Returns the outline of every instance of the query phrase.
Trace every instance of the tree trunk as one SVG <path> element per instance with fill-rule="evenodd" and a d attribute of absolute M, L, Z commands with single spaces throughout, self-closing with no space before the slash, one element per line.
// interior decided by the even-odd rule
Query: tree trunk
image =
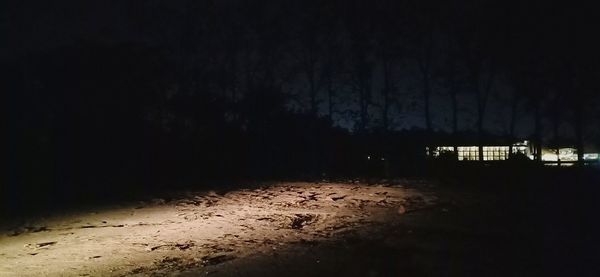
<path fill-rule="evenodd" d="M 327 87 L 328 107 L 328 117 L 330 122 L 333 122 L 333 113 L 334 105 L 333 100 L 334 94 L 332 80 L 331 76 L 329 76 L 327 82 Z"/>
<path fill-rule="evenodd" d="M 389 90 L 384 88 L 383 91 L 384 100 L 382 113 L 383 129 L 383 130 L 387 132 L 389 129 Z"/>
<path fill-rule="evenodd" d="M 542 135 L 541 114 L 541 104 L 537 100 L 534 105 L 534 131 L 535 155 L 535 160 L 539 162 L 541 162 L 542 161 L 541 156 L 542 144 L 541 133 Z"/>
<path fill-rule="evenodd" d="M 424 81 L 423 79 L 424 85 L 423 91 L 424 101 L 424 113 L 426 129 L 429 132 L 433 131 L 432 130 L 432 126 L 430 110 L 430 92 L 431 94 L 430 87 L 429 78 L 426 76 L 424 76 Z"/>
<path fill-rule="evenodd" d="M 457 92 L 456 88 L 452 87 L 450 93 L 451 102 L 452 114 L 452 131 L 455 137 L 453 140 L 453 150 L 454 154 L 458 157 L 458 153 L 457 151 L 458 147 L 457 145 L 456 136 L 458 132 L 458 107 L 457 96 Z"/>
<path fill-rule="evenodd" d="M 560 155 L 559 132 L 559 130 L 560 116 L 558 112 L 559 110 L 559 100 L 557 97 L 554 102 L 554 109 L 552 117 L 553 119 L 552 127 L 553 129 L 553 139 L 556 146 L 555 152 L 557 160 L 557 164 L 560 168 L 561 164 Z"/>
<path fill-rule="evenodd" d="M 369 92 L 367 90 L 366 84 L 363 84 L 361 88 L 359 88 L 360 106 L 360 129 L 361 131 L 365 131 L 369 120 L 368 111 L 369 101 L 368 96 Z"/>
<path fill-rule="evenodd" d="M 389 129 L 390 122 L 389 121 L 389 113 L 391 98 L 390 94 L 392 89 L 392 72 L 391 63 L 384 61 L 383 65 L 384 75 L 383 73 L 384 81 L 384 86 L 382 90 L 383 98 L 382 116 L 383 126 L 383 130 L 387 132 Z"/>
<path fill-rule="evenodd" d="M 479 110 L 477 117 L 477 130 L 479 143 L 478 144 L 478 150 L 479 158 L 478 156 L 479 161 L 483 161 L 484 156 L 483 153 L 483 113 L 480 111 Z"/>
<path fill-rule="evenodd" d="M 577 162 L 581 165 L 583 165 L 584 143 L 583 142 L 584 137 L 583 136 L 584 121 L 583 114 L 583 106 L 584 105 L 580 104 L 575 107 L 575 132 L 576 140 L 577 158 Z"/>
<path fill-rule="evenodd" d="M 518 97 L 515 92 L 515 94 L 512 100 L 511 106 L 511 110 L 509 128 L 509 135 L 511 140 L 513 140 L 515 136 L 515 132 L 517 119 L 518 99 Z"/>
<path fill-rule="evenodd" d="M 518 101 L 518 96 L 516 92 L 515 92 L 512 99 L 509 123 L 509 137 L 510 141 L 509 148 L 509 156 L 513 154 L 513 146 L 515 139 L 515 133 L 517 117 Z"/>
<path fill-rule="evenodd" d="M 307 72 L 309 84 L 310 107 L 310 111 L 312 115 L 317 115 L 318 111 L 317 92 L 317 90 L 315 82 L 314 63 L 313 65 L 311 61 L 311 64 L 310 64 Z"/>
<path fill-rule="evenodd" d="M 482 94 L 481 90 L 477 87 L 476 89 L 477 99 L 477 125 L 478 147 L 479 161 L 483 161 L 484 156 L 483 153 L 483 131 L 484 133 L 483 125 L 483 121 L 484 109 L 482 101 Z M 478 87 L 478 79 L 476 79 L 476 83 L 475 83 Z"/>
<path fill-rule="evenodd" d="M 365 131 L 367 127 L 369 120 L 369 111 L 368 111 L 371 100 L 371 68 L 369 64 L 366 59 L 365 53 L 359 53 L 358 57 L 357 72 L 357 85 L 359 101 L 359 115 L 360 117 L 359 128 L 361 132 Z"/>
<path fill-rule="evenodd" d="M 452 91 L 454 92 L 451 92 L 451 96 L 452 116 L 452 130 L 454 134 L 457 134 L 458 132 L 458 108 L 457 95 L 456 91 Z"/>

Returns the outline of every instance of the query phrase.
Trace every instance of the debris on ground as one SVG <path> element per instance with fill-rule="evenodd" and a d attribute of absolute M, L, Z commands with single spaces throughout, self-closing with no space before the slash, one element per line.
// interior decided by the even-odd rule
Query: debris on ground
<path fill-rule="evenodd" d="M 34 248 L 41 248 L 53 245 L 57 243 L 57 241 L 51 241 L 47 242 L 44 242 L 32 244 L 26 244 L 25 247 Z"/>
<path fill-rule="evenodd" d="M 208 267 L 260 253 L 281 255 L 289 247 L 316 247 L 324 242 L 344 237 L 355 232 L 370 232 L 376 228 L 362 228 L 378 224 L 385 224 L 405 213 L 431 205 L 430 196 L 406 187 L 377 186 L 358 183 L 284 183 L 256 189 L 242 189 L 225 192 L 189 192 L 180 199 L 158 198 L 151 200 L 94 212 L 83 212 L 77 215 L 49 218 L 39 222 L 27 222 L 26 227 L 15 227 L 0 234 L 2 245 L 0 252 L 0 272 L 31 276 L 38 275 L 60 275 L 67 271 L 74 276 L 84 275 L 95 276 L 118 275 L 168 275 L 172 272 Z M 68 264 L 54 262 L 60 260 L 70 260 Z"/>
<path fill-rule="evenodd" d="M 220 255 L 203 257 L 202 260 L 202 264 L 206 266 L 214 265 L 218 264 L 235 259 L 236 257 L 232 255 L 222 254 Z"/>

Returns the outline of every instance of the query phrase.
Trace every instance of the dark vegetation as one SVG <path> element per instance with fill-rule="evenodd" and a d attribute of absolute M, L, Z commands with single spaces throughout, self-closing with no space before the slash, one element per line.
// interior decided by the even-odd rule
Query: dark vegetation
<path fill-rule="evenodd" d="M 441 1 L 204 1 L 186 1 L 178 5 L 167 1 L 154 1 L 138 5 L 123 4 L 122 9 L 132 14 L 128 27 L 143 26 L 144 31 L 131 32 L 132 39 L 124 41 L 75 36 L 64 43 L 37 48 L 31 45 L 15 47 L 13 55 L 2 55 L 3 83 L 7 84 L 8 137 L 8 176 L 2 187 L 2 211 L 8 213 L 23 209 L 138 194 L 145 191 L 203 184 L 217 181 L 372 177 L 469 175 L 472 169 L 482 176 L 483 165 L 459 165 L 446 161 L 427 162 L 424 147 L 452 134 L 482 142 L 486 137 L 529 138 L 539 142 L 567 140 L 581 150 L 590 143 L 599 124 L 597 110 L 599 44 L 592 38 L 597 30 L 594 11 L 585 7 L 569 8 L 544 2 L 463 1 L 457 6 Z M 521 172 L 533 182 L 540 182 L 528 169 L 538 167 L 522 161 L 502 164 L 507 172 Z M 497 97 L 502 98 L 502 123 L 487 110 Z M 516 127 L 523 121 L 532 122 L 531 128 L 519 135 Z M 18 5 L 8 17 L 16 20 L 27 7 Z M 23 39 L 24 34 L 16 30 L 10 33 Z M 432 98 L 443 99 L 434 104 Z"/>

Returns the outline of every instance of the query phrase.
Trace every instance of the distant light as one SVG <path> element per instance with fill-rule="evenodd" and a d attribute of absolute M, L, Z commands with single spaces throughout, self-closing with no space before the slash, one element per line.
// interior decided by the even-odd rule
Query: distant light
<path fill-rule="evenodd" d="M 577 161 L 578 159 L 577 155 L 576 150 L 575 148 L 560 148 L 559 150 L 558 157 L 554 149 L 551 153 L 550 151 L 552 150 L 547 150 L 548 152 L 542 154 L 542 161 L 557 161 L 559 160 L 563 162 L 573 161 Z"/>
<path fill-rule="evenodd" d="M 370 160 L 371 158 L 371 156 L 367 156 L 367 159 Z"/>
<path fill-rule="evenodd" d="M 584 153 L 583 158 L 585 160 L 598 160 L 600 155 L 598 154 L 600 153 Z"/>
<path fill-rule="evenodd" d="M 384 159 L 382 156 L 381 161 L 385 161 L 385 157 Z"/>
<path fill-rule="evenodd" d="M 556 154 L 552 154 L 544 153 L 541 157 L 542 161 L 558 161 L 558 158 Z"/>

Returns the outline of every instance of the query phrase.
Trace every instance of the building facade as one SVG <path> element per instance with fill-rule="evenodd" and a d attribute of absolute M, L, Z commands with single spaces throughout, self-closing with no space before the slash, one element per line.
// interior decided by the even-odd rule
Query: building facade
<path fill-rule="evenodd" d="M 536 149 L 530 141 L 525 140 L 511 144 L 491 144 L 482 146 L 483 155 L 483 161 L 499 161 L 508 160 L 511 155 L 520 155 L 534 161 L 536 154 Z M 458 161 L 479 161 L 480 157 L 479 152 L 481 147 L 472 145 L 459 145 L 455 146 L 442 146 L 426 147 L 426 152 L 429 157 L 455 156 Z M 569 147 L 547 148 L 541 147 L 541 161 L 547 165 L 571 165 L 578 162 L 577 148 Z M 597 163 L 600 157 L 600 153 L 583 153 L 583 162 L 588 163 Z"/>
<path fill-rule="evenodd" d="M 484 161 L 495 161 L 506 160 L 510 157 L 511 150 L 513 154 L 521 154 L 526 156 L 531 159 L 533 159 L 534 150 L 529 141 L 517 142 L 512 145 L 487 145 L 482 147 Z M 426 150 L 429 157 L 438 157 L 445 154 L 455 154 L 459 161 L 479 161 L 479 146 L 469 146 L 462 145 L 458 146 L 445 146 L 427 147 Z"/>

